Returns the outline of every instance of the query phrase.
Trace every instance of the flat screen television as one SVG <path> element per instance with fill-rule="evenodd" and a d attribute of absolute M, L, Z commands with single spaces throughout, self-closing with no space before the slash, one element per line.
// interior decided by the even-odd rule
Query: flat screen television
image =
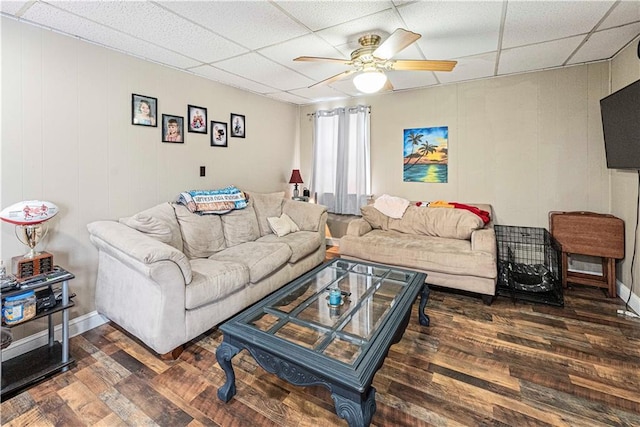
<path fill-rule="evenodd" d="M 640 79 L 600 100 L 600 105 L 604 137 L 607 167 L 611 169 L 640 169 Z"/>

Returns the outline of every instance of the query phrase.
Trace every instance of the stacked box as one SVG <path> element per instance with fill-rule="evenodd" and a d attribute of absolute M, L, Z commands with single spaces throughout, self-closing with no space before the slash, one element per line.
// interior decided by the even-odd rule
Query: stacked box
<path fill-rule="evenodd" d="M 498 266 L 498 275 L 497 294 L 519 300 L 560 306 L 564 306 L 562 283 L 561 256 L 561 247 L 546 229 L 541 228 L 495 225 L 495 231 L 497 244 Z"/>

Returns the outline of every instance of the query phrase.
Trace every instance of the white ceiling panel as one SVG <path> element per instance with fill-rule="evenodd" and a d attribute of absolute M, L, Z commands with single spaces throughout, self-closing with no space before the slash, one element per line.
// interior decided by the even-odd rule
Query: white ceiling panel
<path fill-rule="evenodd" d="M 640 0 L 555 0 L 523 1 L 519 0 L 411 1 L 340 1 L 256 0 L 241 1 L 161 0 L 146 1 L 112 0 L 58 0 L 22 1 L 0 0 L 2 18 L 18 19 L 145 59 L 186 71 L 209 79 L 285 102 L 306 104 L 328 99 L 363 96 L 353 87 L 352 76 L 327 86 L 307 87 L 350 69 L 348 65 L 332 62 L 293 62 L 294 57 L 307 56 L 349 59 L 352 51 L 360 47 L 357 41 L 364 34 L 377 34 L 384 40 L 399 27 L 423 35 L 418 41 L 395 55 L 393 59 L 455 59 L 459 65 L 451 72 L 393 71 L 388 76 L 397 90 L 402 90 L 581 63 L 607 60 L 640 35 Z"/>
<path fill-rule="evenodd" d="M 326 28 L 331 27 L 381 11 L 392 7 L 391 2 L 385 1 L 277 1 L 277 5 L 290 14 L 296 19 L 313 31 L 317 31 Z"/>
<path fill-rule="evenodd" d="M 544 43 L 503 50 L 500 57 L 499 70 L 499 74 L 508 74 L 533 70 L 538 70 L 561 66 L 583 39 L 583 35 Z"/>
<path fill-rule="evenodd" d="M 640 33 L 640 23 L 637 23 L 612 29 L 601 31 L 593 34 L 580 50 L 570 59 L 569 64 L 574 64 L 595 61 L 602 58 L 606 58 L 612 51 L 616 52 L 627 44 L 629 39 L 632 38 Z"/>
<path fill-rule="evenodd" d="M 440 72 L 436 74 L 441 83 L 447 83 L 479 79 L 489 77 L 494 75 L 497 52 L 493 52 L 489 53 L 457 59 L 458 63 L 452 72 Z"/>
<path fill-rule="evenodd" d="M 605 29 L 634 22 L 640 21 L 640 1 L 636 0 L 624 0 L 616 4 L 610 15 L 606 18 L 598 29 Z"/>
<path fill-rule="evenodd" d="M 417 42 L 427 59 L 444 59 L 455 58 L 493 51 L 497 50 L 500 31 L 500 24 L 503 2 L 417 2 L 402 7 L 398 9 L 403 19 L 412 30 L 423 35 Z"/>
<path fill-rule="evenodd" d="M 61 8 L 80 15 L 85 16 L 94 21 L 114 28 L 143 40 L 161 45 L 173 51 L 204 62 L 211 62 L 243 53 L 248 50 L 239 45 L 215 34 L 178 16 L 148 2 L 105 2 L 89 1 L 85 2 L 71 1 L 57 1 L 52 3 Z"/>
<path fill-rule="evenodd" d="M 150 43 L 135 38 L 104 26 L 93 23 L 70 13 L 48 5 L 39 1 L 25 13 L 23 18 L 57 30 L 72 30 L 74 35 L 87 40 L 147 59 L 177 68 L 185 68 L 194 66 L 199 64 L 199 62 Z"/>
<path fill-rule="evenodd" d="M 615 2 L 611 1 L 552 1 L 530 2 L 522 1 L 520 2 L 509 2 L 507 6 L 507 13 L 502 48 L 507 48 L 563 38 L 578 34 L 588 34 Z"/>
<path fill-rule="evenodd" d="M 308 33 L 307 29 L 283 13 L 271 3 L 254 1 L 250 2 L 245 1 L 227 2 L 181 1 L 161 2 L 161 5 L 191 20 L 211 29 L 216 33 L 224 37 L 250 49 L 256 49 L 288 40 Z M 245 25 L 238 25 L 237 20 L 240 15 Z"/>
<path fill-rule="evenodd" d="M 283 90 L 288 90 L 295 89 L 312 85 L 315 81 L 295 72 L 291 72 L 287 68 L 256 53 L 250 53 L 237 57 L 216 63 L 215 66 L 230 73 L 241 75 L 251 80 Z"/>

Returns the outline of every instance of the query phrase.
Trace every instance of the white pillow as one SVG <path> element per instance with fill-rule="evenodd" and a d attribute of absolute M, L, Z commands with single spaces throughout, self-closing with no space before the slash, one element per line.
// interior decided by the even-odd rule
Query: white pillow
<path fill-rule="evenodd" d="M 292 232 L 296 232 L 300 230 L 296 223 L 286 214 L 283 214 L 279 217 L 268 217 L 267 221 L 271 230 L 275 234 L 279 237 L 282 237 Z"/>

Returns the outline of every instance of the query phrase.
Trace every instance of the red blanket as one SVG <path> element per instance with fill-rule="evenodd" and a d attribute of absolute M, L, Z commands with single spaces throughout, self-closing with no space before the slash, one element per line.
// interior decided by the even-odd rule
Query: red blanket
<path fill-rule="evenodd" d="M 489 223 L 491 219 L 489 212 L 478 208 L 477 207 L 459 203 L 455 202 L 439 202 L 433 205 L 430 203 L 420 202 L 416 202 L 416 206 L 434 207 L 439 207 L 463 209 L 467 210 L 475 214 L 480 217 L 483 221 L 485 225 Z"/>

